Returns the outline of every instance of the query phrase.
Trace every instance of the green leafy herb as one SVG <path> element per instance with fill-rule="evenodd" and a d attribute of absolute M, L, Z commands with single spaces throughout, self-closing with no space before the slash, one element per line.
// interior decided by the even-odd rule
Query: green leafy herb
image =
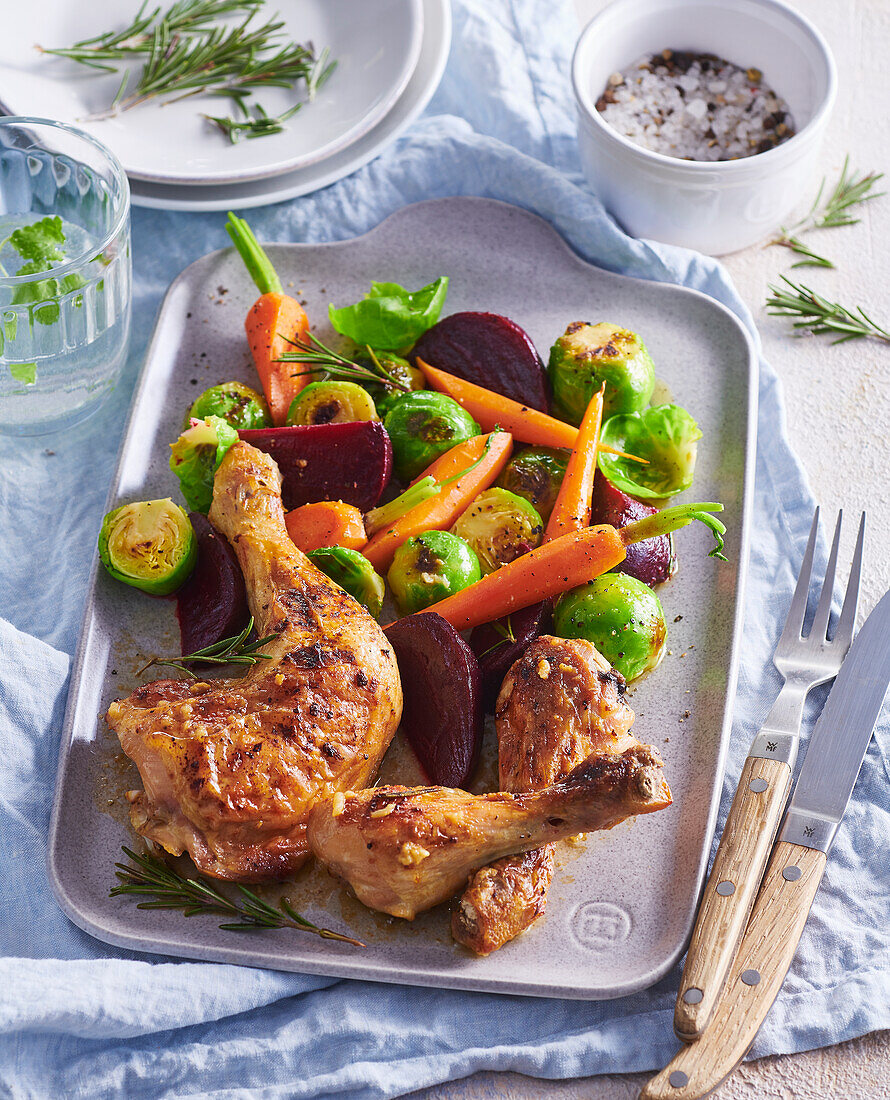
<path fill-rule="evenodd" d="M 367 345 L 370 363 L 358 362 L 336 352 L 309 332 L 306 341 L 293 339 L 281 334 L 288 344 L 298 349 L 296 353 L 284 353 L 275 362 L 297 362 L 311 365 L 311 369 L 292 373 L 293 377 L 321 374 L 321 380 L 341 380 L 379 383 L 384 382 L 404 392 L 410 392 L 410 388 L 383 367 L 373 349 Z"/>
<path fill-rule="evenodd" d="M 119 71 L 123 62 L 141 59 L 144 64 L 131 85 L 130 73 L 124 69 L 118 90 L 107 110 L 94 117 L 105 118 L 159 97 L 168 102 L 202 93 L 232 97 L 244 117 L 205 116 L 234 143 L 244 138 L 255 138 L 279 132 L 301 105 L 297 104 L 273 118 L 256 102 L 249 111 L 243 97 L 259 87 L 293 88 L 302 83 L 309 101 L 336 68 L 326 48 L 317 57 L 311 44 L 304 45 L 286 40 L 283 20 L 277 15 L 262 23 L 253 22 L 265 0 L 177 0 L 168 9 L 156 7 L 147 13 L 145 1 L 128 27 L 83 40 L 68 48 L 44 49 L 44 53 L 61 56 L 102 71 Z M 215 22 L 222 16 L 243 16 L 236 25 Z"/>
<path fill-rule="evenodd" d="M 696 445 L 702 434 L 693 417 L 682 406 L 665 404 L 647 408 L 639 412 L 612 416 L 603 424 L 601 439 L 610 446 L 647 460 L 645 465 L 629 461 L 621 456 L 605 453 L 600 454 L 599 465 L 606 477 L 626 493 L 639 498 L 662 498 L 675 495 L 691 487 L 696 457 Z"/>
<path fill-rule="evenodd" d="M 57 216 L 47 216 L 31 224 L 17 228 L 4 240 L 0 242 L 0 250 L 7 242 L 26 262 L 16 270 L 15 276 L 28 276 L 52 271 L 55 264 L 65 261 L 66 255 L 63 246 L 66 240 L 61 218 Z M 34 281 L 14 287 L 10 305 L 35 304 L 31 315 L 39 324 L 50 325 L 58 321 L 60 314 L 58 298 L 85 285 L 86 281 L 79 273 L 69 273 L 60 280 L 54 277 Z M 7 274 L 0 266 L 0 273 Z"/>
<path fill-rule="evenodd" d="M 329 307 L 329 318 L 335 330 L 359 343 L 383 350 L 396 351 L 411 345 L 438 320 L 447 292 L 449 278 L 441 277 L 434 282 L 412 293 L 397 283 L 372 282 L 370 291 L 360 302 L 341 308 Z"/>
<path fill-rule="evenodd" d="M 32 362 L 30 363 L 10 363 L 9 368 L 10 374 L 13 379 L 30 386 L 36 382 L 36 363 Z"/>
<path fill-rule="evenodd" d="M 239 897 L 234 901 L 203 878 L 187 878 L 174 871 L 165 860 L 150 854 L 140 855 L 123 845 L 122 850 L 131 862 L 115 864 L 118 884 L 109 891 L 109 896 L 145 897 L 151 899 L 137 903 L 137 908 L 181 910 L 185 916 L 208 915 L 221 915 L 229 919 L 220 928 L 228 931 L 247 932 L 271 929 L 290 928 L 361 947 L 366 946 L 360 941 L 315 925 L 295 911 L 286 898 L 280 899 L 278 908 L 274 908 L 246 887 L 236 884 Z"/>
<path fill-rule="evenodd" d="M 197 679 L 197 675 L 186 666 L 191 663 L 215 664 L 219 665 L 236 664 L 252 666 L 259 660 L 272 660 L 272 655 L 257 652 L 258 649 L 277 638 L 278 634 L 273 634 L 251 641 L 247 640 L 253 628 L 254 620 L 252 616 L 244 629 L 237 635 L 225 639 L 187 655 L 175 658 L 154 657 L 138 670 L 137 675 L 141 675 L 149 668 L 156 665 L 176 668 L 187 677 Z"/>
<path fill-rule="evenodd" d="M 783 227 L 779 235 L 768 243 L 786 247 L 803 258 L 791 267 L 816 266 L 834 268 L 834 263 L 812 250 L 800 240 L 799 234 L 815 229 L 840 227 L 857 224 L 860 219 L 851 215 L 850 211 L 855 206 L 882 196 L 884 192 L 874 192 L 874 187 L 883 177 L 883 173 L 869 173 L 859 176 L 849 170 L 849 157 L 846 157 L 839 180 L 824 203 L 822 199 L 827 180 L 823 179 L 811 208 L 803 218 L 788 228 Z"/>
<path fill-rule="evenodd" d="M 784 286 L 773 284 L 768 285 L 770 295 L 765 303 L 768 312 L 772 315 L 793 318 L 793 326 L 799 335 L 811 334 L 837 336 L 831 343 L 840 343 L 855 339 L 871 339 L 890 344 L 890 331 L 871 319 L 861 307 L 850 308 L 824 298 L 808 287 L 781 276 Z"/>

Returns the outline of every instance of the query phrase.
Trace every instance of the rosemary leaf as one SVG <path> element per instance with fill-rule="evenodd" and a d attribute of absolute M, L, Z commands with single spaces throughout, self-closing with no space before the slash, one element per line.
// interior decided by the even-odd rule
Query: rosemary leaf
<path fill-rule="evenodd" d="M 206 881 L 180 875 L 161 858 L 152 854 L 138 854 L 125 846 L 121 848 L 131 863 L 115 863 L 119 884 L 110 890 L 109 896 L 138 896 L 152 898 L 137 904 L 138 909 L 178 909 L 186 916 L 205 915 L 223 915 L 230 919 L 218 925 L 223 930 L 245 932 L 267 929 L 290 928 L 361 947 L 366 946 L 354 938 L 317 926 L 297 913 L 286 899 L 281 899 L 278 909 L 267 903 L 245 886 L 236 884 L 242 898 L 234 901 Z"/>
<path fill-rule="evenodd" d="M 141 675 L 150 667 L 157 665 L 175 668 L 188 677 L 195 679 L 197 675 L 186 666 L 190 663 L 255 665 L 258 660 L 272 660 L 272 655 L 257 652 L 258 649 L 277 638 L 279 634 L 272 634 L 251 641 L 247 641 L 255 623 L 252 616 L 243 630 L 237 635 L 224 639 L 187 655 L 168 659 L 158 656 L 152 658 L 138 670 L 137 675 Z"/>
<path fill-rule="evenodd" d="M 836 336 L 832 343 L 840 343 L 854 339 L 871 339 L 890 344 L 890 331 L 871 319 L 861 307 L 849 308 L 825 298 L 808 287 L 781 276 L 784 285 L 768 284 L 770 294 L 766 302 L 766 308 L 771 315 L 788 317 L 799 335 L 811 334 Z"/>

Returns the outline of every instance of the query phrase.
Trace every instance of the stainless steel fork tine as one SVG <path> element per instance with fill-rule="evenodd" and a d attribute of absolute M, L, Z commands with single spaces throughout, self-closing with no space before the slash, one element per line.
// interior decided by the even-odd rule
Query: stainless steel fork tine
<path fill-rule="evenodd" d="M 800 569 L 797 583 L 782 633 L 778 644 L 800 641 L 806 613 L 809 589 L 817 534 L 819 526 L 820 508 L 816 506 L 806 548 Z"/>
<path fill-rule="evenodd" d="M 838 643 L 842 646 L 849 646 L 852 640 L 855 624 L 859 596 L 865 527 L 866 523 L 866 513 L 862 512 L 861 516 L 856 545 L 843 605 L 836 627 L 833 641 Z"/>
<path fill-rule="evenodd" d="M 811 629 L 808 636 L 816 645 L 820 644 L 826 639 L 834 591 L 838 552 L 843 519 L 843 510 L 839 510 L 831 548 L 819 601 L 815 613 Z"/>

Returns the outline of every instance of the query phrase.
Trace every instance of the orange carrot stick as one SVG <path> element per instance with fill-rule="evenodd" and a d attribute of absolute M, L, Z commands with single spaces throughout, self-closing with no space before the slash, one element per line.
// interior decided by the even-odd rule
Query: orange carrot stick
<path fill-rule="evenodd" d="M 599 525 L 563 535 L 502 566 L 479 581 L 428 608 L 445 618 L 459 631 L 494 621 L 530 605 L 557 596 L 606 572 L 625 559 L 625 546 L 617 530 L 609 525 Z"/>
<path fill-rule="evenodd" d="M 302 364 L 292 362 L 278 362 L 281 356 L 292 348 L 289 342 L 305 340 L 309 327 L 307 315 L 298 301 L 284 293 L 280 280 L 271 262 L 246 222 L 230 213 L 226 229 L 261 294 L 249 311 L 245 323 L 247 339 L 274 423 L 279 426 L 285 424 L 288 410 L 293 399 L 309 381 L 309 375 L 300 373 Z"/>
<path fill-rule="evenodd" d="M 478 422 L 484 431 L 492 431 L 496 428 L 510 432 L 516 440 L 534 445 L 573 449 L 576 443 L 579 429 L 546 414 L 434 367 L 418 358 L 414 361 L 430 387 L 453 398 Z M 636 458 L 604 444 L 597 444 L 600 451 L 628 458 Z"/>
<path fill-rule="evenodd" d="M 477 494 L 493 483 L 509 460 L 512 450 L 512 438 L 507 432 L 496 432 L 486 436 L 478 436 L 457 445 L 436 460 L 420 477 L 433 476 L 439 484 L 459 475 L 434 496 L 424 500 L 371 538 L 362 551 L 378 572 L 384 575 L 389 568 L 396 551 L 408 539 L 429 530 L 449 528 Z"/>
<path fill-rule="evenodd" d="M 579 429 L 575 446 L 570 456 L 544 535 L 543 542 L 548 542 L 570 531 L 579 531 L 590 525 L 593 486 L 597 465 L 597 450 L 602 420 L 605 386 L 605 382 L 590 401 Z"/>
<path fill-rule="evenodd" d="M 324 547 L 342 546 L 350 549 L 361 550 L 367 541 L 361 510 L 341 501 L 322 501 L 309 503 L 288 512 L 284 518 L 289 535 L 297 547 L 305 553 Z"/>

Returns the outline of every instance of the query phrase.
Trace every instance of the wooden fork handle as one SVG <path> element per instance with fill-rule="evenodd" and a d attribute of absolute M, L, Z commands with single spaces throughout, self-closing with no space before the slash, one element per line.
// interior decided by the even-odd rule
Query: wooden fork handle
<path fill-rule="evenodd" d="M 825 852 L 782 841 L 775 848 L 747 928 L 709 1025 L 699 1040 L 682 1047 L 670 1064 L 647 1083 L 640 1094 L 640 1100 L 696 1100 L 709 1094 L 734 1070 L 750 1047 L 787 974 L 826 865 Z"/>
<path fill-rule="evenodd" d="M 791 779 L 791 767 L 783 761 L 749 756 L 744 766 L 697 916 L 681 980 L 674 1018 L 674 1031 L 682 1041 L 692 1042 L 701 1035 L 710 1018 L 735 956 L 759 888 L 788 795 Z"/>

